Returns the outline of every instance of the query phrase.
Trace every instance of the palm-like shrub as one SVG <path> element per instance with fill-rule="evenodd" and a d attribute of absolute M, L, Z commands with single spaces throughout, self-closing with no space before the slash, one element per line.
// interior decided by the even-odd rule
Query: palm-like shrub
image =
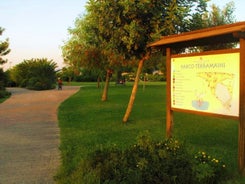
<path fill-rule="evenodd" d="M 21 63 L 15 66 L 11 71 L 11 78 L 18 86 L 23 87 L 30 89 L 37 90 L 45 90 L 55 88 L 56 78 L 55 68 L 57 67 L 56 62 L 55 64 L 52 60 L 42 59 L 32 59 L 30 60 L 25 60 Z"/>

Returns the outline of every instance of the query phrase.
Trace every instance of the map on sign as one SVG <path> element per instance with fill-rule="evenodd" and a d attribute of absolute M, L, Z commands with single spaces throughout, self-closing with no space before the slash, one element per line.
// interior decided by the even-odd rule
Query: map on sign
<path fill-rule="evenodd" d="M 239 116 L 239 59 L 239 53 L 229 53 L 225 54 L 210 55 L 196 56 L 182 57 L 176 58 L 172 58 L 171 63 L 171 107 L 174 108 L 198 111 L 203 112 L 227 115 L 232 116 Z"/>

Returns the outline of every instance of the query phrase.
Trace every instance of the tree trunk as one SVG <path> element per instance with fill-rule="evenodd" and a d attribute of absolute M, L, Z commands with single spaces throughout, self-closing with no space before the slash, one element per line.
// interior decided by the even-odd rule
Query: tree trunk
<path fill-rule="evenodd" d="M 100 88 L 100 76 L 98 76 L 97 79 L 97 88 Z"/>
<path fill-rule="evenodd" d="M 129 102 L 123 119 L 123 123 L 126 123 L 128 120 L 132 110 L 133 106 L 137 91 L 138 87 L 139 80 L 140 78 L 140 74 L 142 70 L 145 59 L 146 61 L 149 57 L 150 53 L 147 52 L 145 56 L 139 61 L 138 67 L 136 75 L 135 80 L 131 94 Z"/>
<path fill-rule="evenodd" d="M 101 100 L 103 101 L 107 101 L 108 91 L 110 77 L 111 75 L 111 71 L 109 70 L 107 70 L 106 78 L 105 85 L 104 87 L 102 96 Z"/>
<path fill-rule="evenodd" d="M 70 75 L 68 78 L 68 84 L 70 85 L 72 78 Z"/>

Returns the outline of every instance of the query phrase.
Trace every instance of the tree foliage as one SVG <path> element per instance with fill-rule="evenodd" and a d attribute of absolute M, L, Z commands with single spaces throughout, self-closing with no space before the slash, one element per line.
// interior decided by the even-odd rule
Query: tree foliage
<path fill-rule="evenodd" d="M 211 11 L 210 11 L 206 14 L 205 21 L 206 22 L 203 22 L 204 27 L 212 27 L 226 24 L 230 24 L 235 22 L 235 18 L 233 14 L 235 9 L 235 6 L 233 1 L 231 2 L 226 4 L 223 9 L 214 4 L 211 5 Z"/>
<path fill-rule="evenodd" d="M 35 90 L 44 90 L 51 89 L 55 87 L 56 79 L 56 75 L 55 68 L 57 67 L 55 63 L 51 60 L 43 59 L 33 59 L 29 60 L 25 60 L 11 69 L 11 79 L 19 86 Z"/>
<path fill-rule="evenodd" d="M 207 5 L 203 4 L 199 4 L 203 6 L 198 7 L 199 11 L 199 12 L 203 12 L 202 14 L 196 13 L 194 15 L 192 24 L 193 30 L 218 26 L 221 25 L 234 23 L 236 21 L 234 15 L 233 15 L 235 8 L 234 2 L 232 0 L 231 2 L 226 4 L 223 9 L 214 4 L 211 5 L 210 10 L 208 12 Z M 228 43 L 224 44 L 216 43 L 215 44 L 206 46 L 199 47 L 195 47 L 194 49 L 188 49 L 195 52 L 198 51 L 202 51 L 213 50 L 231 48 L 235 47 L 238 43 Z M 206 0 L 201 0 L 204 1 L 208 1 Z"/>
<path fill-rule="evenodd" d="M 137 89 L 138 81 L 143 65 L 144 61 L 149 59 L 150 54 L 147 45 L 163 36 L 180 33 L 202 28 L 207 24 L 203 19 L 208 16 L 207 5 L 208 0 L 133 0 L 89 0 L 86 7 L 87 9 L 85 16 L 78 18 L 74 29 L 69 30 L 71 37 L 65 44 L 63 48 L 64 57 L 67 58 L 68 63 L 81 67 L 92 68 L 96 67 L 101 70 L 110 71 L 132 63 L 139 61 L 138 69 L 128 107 L 132 106 Z M 232 15 L 232 8 L 228 8 L 225 14 Z M 130 114 L 131 110 L 127 110 L 126 114 Z M 218 15 L 214 14 L 215 18 Z M 124 123 L 127 118 L 124 118 Z M 109 77 L 108 72 L 106 76 Z"/>
<path fill-rule="evenodd" d="M 7 62 L 7 60 L 2 58 L 2 57 L 6 55 L 10 52 L 9 45 L 9 40 L 7 39 L 4 41 L 0 41 L 0 64 L 3 64 Z M 1 36 L 4 30 L 4 29 L 0 27 L 0 36 Z"/>
<path fill-rule="evenodd" d="M 10 51 L 9 46 L 9 40 L 7 39 L 4 41 L 0 41 L 0 65 L 1 65 L 7 62 L 7 60 L 2 58 L 4 57 L 2 56 L 6 56 Z M 7 76 L 5 72 L 4 72 L 2 68 L 0 68 L 0 98 L 4 97 L 9 95 L 9 93 L 5 91 L 5 85 Z M 4 30 L 4 29 L 0 27 L 0 36 L 1 36 Z"/>
<path fill-rule="evenodd" d="M 90 0 L 86 7 L 87 11 L 85 15 L 78 17 L 75 23 L 75 27 L 69 30 L 70 37 L 64 44 L 62 48 L 63 53 L 66 63 L 75 68 L 79 68 L 84 67 L 88 68 L 95 67 L 105 70 L 109 68 L 115 68 L 129 65 L 137 59 L 140 59 L 147 51 L 147 45 L 151 42 L 162 37 L 160 36 L 189 31 L 190 29 L 190 17 L 191 8 L 197 3 L 196 0 L 186 1 L 188 0 L 167 0 L 163 1 L 151 0 L 144 0 L 130 1 L 120 0 L 116 1 L 112 0 L 103 0 L 99 1 L 95 0 Z M 85 54 L 88 53 L 100 53 L 100 57 L 93 58 Z"/>
<path fill-rule="evenodd" d="M 117 68 L 135 63 L 135 59 L 139 60 L 147 51 L 147 45 L 165 35 L 176 34 L 198 29 L 231 23 L 235 21 L 233 16 L 234 8 L 234 3 L 230 2 L 222 9 L 213 4 L 210 11 L 208 5 L 209 0 L 138 0 L 132 1 L 126 0 L 99 0 L 89 0 L 86 7 L 86 14 L 77 18 L 74 28 L 69 29 L 70 38 L 64 44 L 62 48 L 63 53 L 66 63 L 74 68 L 74 72 L 77 72 L 78 68 L 85 68 L 90 69 L 95 67 L 101 70 L 106 70 L 109 68 Z M 96 56 L 94 59 L 91 54 Z"/>

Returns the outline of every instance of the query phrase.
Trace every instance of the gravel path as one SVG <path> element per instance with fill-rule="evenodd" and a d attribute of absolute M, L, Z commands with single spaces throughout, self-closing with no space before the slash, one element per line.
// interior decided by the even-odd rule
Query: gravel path
<path fill-rule="evenodd" d="M 11 98 L 10 98 L 0 105 L 0 184 L 50 184 L 55 183 L 53 177 L 56 173 L 60 163 L 59 140 L 59 130 L 57 122 L 57 109 L 61 102 L 79 90 L 79 87 L 65 87 L 61 90 L 32 91 L 20 88 L 8 88 L 8 90 L 12 92 Z"/>

